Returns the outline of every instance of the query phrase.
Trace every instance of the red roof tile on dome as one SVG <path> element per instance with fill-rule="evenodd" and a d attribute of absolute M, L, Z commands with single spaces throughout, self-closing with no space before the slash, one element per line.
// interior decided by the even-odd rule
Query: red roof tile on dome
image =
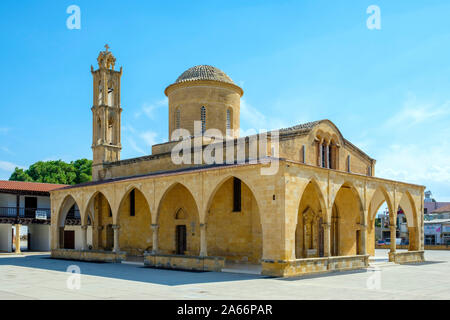
<path fill-rule="evenodd" d="M 30 182 L 10 181 L 0 180 L 0 190 L 18 191 L 41 192 L 47 192 L 67 186 L 67 185 L 58 184 L 38 183 Z"/>

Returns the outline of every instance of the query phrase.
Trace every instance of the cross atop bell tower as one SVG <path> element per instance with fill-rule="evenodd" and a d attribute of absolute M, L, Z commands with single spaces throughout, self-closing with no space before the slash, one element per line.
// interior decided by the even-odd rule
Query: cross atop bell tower
<path fill-rule="evenodd" d="M 106 162 L 114 162 L 120 160 L 121 143 L 121 133 L 120 126 L 122 109 L 120 102 L 120 81 L 122 74 L 122 66 L 118 72 L 114 70 L 116 59 L 109 50 L 110 47 L 106 44 L 105 49 L 99 53 L 97 60 L 99 69 L 95 70 L 91 65 L 91 72 L 93 76 L 93 107 L 91 108 L 93 116 L 93 141 L 92 145 L 93 153 L 93 165 L 92 174 L 93 180 L 101 180 L 104 178 L 103 171 L 103 164 Z"/>

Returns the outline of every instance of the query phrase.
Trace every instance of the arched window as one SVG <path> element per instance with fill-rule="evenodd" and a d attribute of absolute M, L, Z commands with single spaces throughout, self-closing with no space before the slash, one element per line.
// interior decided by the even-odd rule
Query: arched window
<path fill-rule="evenodd" d="M 112 84 L 110 83 L 108 87 L 108 106 L 113 106 L 114 104 L 114 89 Z"/>
<path fill-rule="evenodd" d="M 322 158 L 321 156 L 322 162 L 321 164 L 323 168 L 326 168 L 327 156 L 327 147 L 324 142 L 322 145 L 321 143 Z"/>
<path fill-rule="evenodd" d="M 130 216 L 135 216 L 135 189 L 133 189 L 130 193 L 129 198 L 130 196 L 130 205 L 129 210 L 130 208 L 129 212 L 130 210 Z"/>
<path fill-rule="evenodd" d="M 101 130 L 102 128 L 101 124 L 101 120 L 99 116 L 97 119 L 97 128 L 96 133 L 97 135 L 96 139 L 97 137 L 97 143 L 100 143 L 102 138 L 102 134 Z"/>
<path fill-rule="evenodd" d="M 175 217 L 176 220 L 182 220 L 186 219 L 186 213 L 183 208 L 179 208 L 176 212 Z"/>
<path fill-rule="evenodd" d="M 98 86 L 98 105 L 102 105 L 103 103 L 103 87 L 101 81 L 99 81 Z"/>
<path fill-rule="evenodd" d="M 231 129 L 231 110 L 229 109 L 227 109 L 226 114 L 226 129 L 229 130 Z"/>
<path fill-rule="evenodd" d="M 175 125 L 176 129 L 180 129 L 180 124 L 181 112 L 179 107 L 176 111 L 175 118 Z"/>
<path fill-rule="evenodd" d="M 332 151 L 332 147 L 331 142 L 327 147 L 327 152 L 328 156 L 327 163 L 327 167 L 330 169 L 334 168 L 333 167 L 332 162 L 333 164 Z"/>
<path fill-rule="evenodd" d="M 201 116 L 202 134 L 204 134 L 206 130 L 206 109 L 203 105 L 201 108 Z"/>

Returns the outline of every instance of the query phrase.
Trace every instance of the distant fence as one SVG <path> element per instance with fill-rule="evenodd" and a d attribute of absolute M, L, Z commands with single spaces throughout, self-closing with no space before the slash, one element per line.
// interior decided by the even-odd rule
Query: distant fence
<path fill-rule="evenodd" d="M 450 245 L 426 245 L 424 246 L 425 250 L 450 250 Z M 390 249 L 390 245 L 376 245 L 376 249 Z M 409 246 L 407 245 L 397 245 L 396 248 L 399 249 L 409 249 Z"/>

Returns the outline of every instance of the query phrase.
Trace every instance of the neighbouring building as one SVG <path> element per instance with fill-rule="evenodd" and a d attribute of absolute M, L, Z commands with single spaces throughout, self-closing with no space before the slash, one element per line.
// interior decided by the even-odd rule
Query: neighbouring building
<path fill-rule="evenodd" d="M 442 207 L 449 206 L 450 206 L 450 202 L 439 202 L 435 200 L 432 196 L 432 192 L 429 190 L 425 192 L 424 207 L 425 220 L 426 218 L 427 220 L 427 215 Z"/>
<path fill-rule="evenodd" d="M 16 253 L 20 252 L 20 234 L 21 226 L 26 226 L 28 230 L 26 237 L 27 239 L 27 247 L 29 251 L 50 251 L 50 222 L 51 220 L 50 191 L 63 187 L 66 185 L 9 181 L 4 181 L 0 180 L 0 252 L 11 252 L 14 244 Z"/>
<path fill-rule="evenodd" d="M 167 87 L 169 135 L 167 142 L 152 146 L 152 155 L 121 161 L 121 82 L 122 68 L 115 70 L 116 59 L 107 48 L 98 55 L 98 69 L 91 68 L 93 83 L 92 125 L 93 181 L 52 191 L 52 257 L 57 258 L 93 261 L 118 261 L 139 255 L 147 265 L 167 268 L 221 271 L 227 263 L 258 264 L 265 275 L 286 276 L 367 267 L 369 255 L 375 251 L 375 215 L 385 201 L 392 213 L 401 207 L 406 216 L 409 233 L 409 252 L 397 252 L 395 241 L 391 242 L 390 260 L 397 262 L 423 261 L 423 209 L 425 187 L 376 177 L 374 160 L 344 137 L 339 129 L 327 119 L 244 137 L 239 136 L 240 102 L 243 91 L 229 76 L 215 67 L 203 65 L 190 68 Z M 79 209 L 81 218 L 81 244 L 73 249 L 66 244 L 67 214 L 75 204 Z M 395 238 L 397 214 L 390 215 L 390 232 Z"/>
<path fill-rule="evenodd" d="M 446 205 L 448 206 L 443 206 L 431 212 L 430 214 L 426 215 L 425 228 L 424 226 L 425 238 L 425 245 L 450 245 L 450 205 Z"/>
<path fill-rule="evenodd" d="M 378 241 L 380 240 L 386 242 L 390 242 L 391 240 L 390 225 L 389 221 L 390 221 L 389 211 L 387 210 L 381 214 L 379 214 L 376 220 L 376 240 Z M 401 207 L 397 210 L 396 233 L 396 239 L 401 239 L 400 245 L 409 245 L 409 231 L 407 218 Z"/>

